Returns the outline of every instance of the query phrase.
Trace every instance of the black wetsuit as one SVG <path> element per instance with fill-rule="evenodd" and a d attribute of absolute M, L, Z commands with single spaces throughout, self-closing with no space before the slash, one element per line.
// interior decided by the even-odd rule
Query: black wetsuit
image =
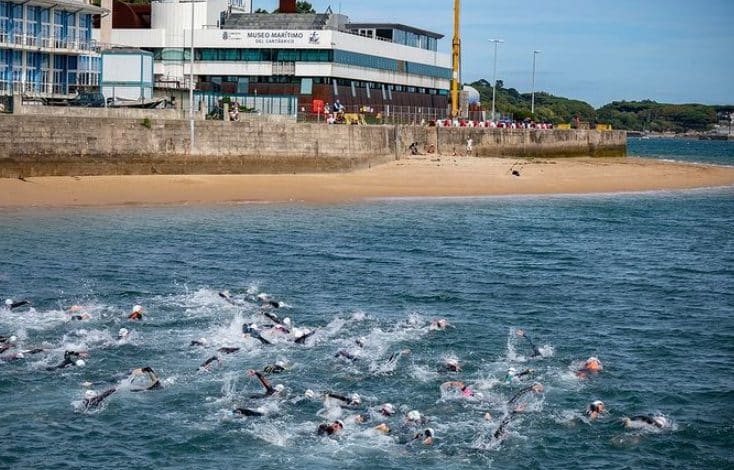
<path fill-rule="evenodd" d="M 260 312 L 266 317 L 272 321 L 277 324 L 281 324 L 280 318 L 275 314 L 271 312 L 265 311 Z"/>
<path fill-rule="evenodd" d="M 192 340 L 190 344 L 191 347 L 196 346 L 203 347 L 207 346 L 207 344 L 198 340 Z"/>
<path fill-rule="evenodd" d="M 112 388 L 103 392 L 97 396 L 93 398 L 84 400 L 84 405 L 86 409 L 94 408 L 100 405 L 102 401 L 111 395 L 116 392 L 116 388 Z"/>
<path fill-rule="evenodd" d="M 222 347 L 217 350 L 217 351 L 224 354 L 231 354 L 239 351 L 240 349 L 241 348 L 233 347 Z"/>
<path fill-rule="evenodd" d="M 244 416 L 257 417 L 265 416 L 265 414 L 261 412 L 254 410 L 246 408 L 238 408 L 234 410 L 234 413 L 237 414 Z"/>
<path fill-rule="evenodd" d="M 529 343 L 533 351 L 531 357 L 535 358 L 536 357 L 541 357 L 542 355 L 540 351 L 535 345 L 531 338 L 525 334 L 523 334 L 523 336 Z"/>
<path fill-rule="evenodd" d="M 330 436 L 336 433 L 336 428 L 333 424 L 329 424 L 323 423 L 318 426 L 317 430 L 317 434 L 321 436 L 322 435 L 328 435 Z"/>
<path fill-rule="evenodd" d="M 235 305 L 235 303 L 230 296 L 222 292 L 219 292 L 218 295 L 231 305 Z"/>
<path fill-rule="evenodd" d="M 645 423 L 646 424 L 660 428 L 664 427 L 663 426 L 662 424 L 658 422 L 650 416 L 644 415 L 637 415 L 639 416 L 634 416 L 630 418 L 628 418 L 632 421 L 640 421 Z"/>
<path fill-rule="evenodd" d="M 512 405 L 525 395 L 533 390 L 533 386 L 529 386 L 522 389 L 515 394 L 507 403 L 508 406 Z"/>
<path fill-rule="evenodd" d="M 505 429 L 510 423 L 517 413 L 513 412 L 505 416 L 498 427 L 493 435 L 494 439 L 499 439 L 505 436 L 506 431 Z"/>
<path fill-rule="evenodd" d="M 348 406 L 358 406 L 359 404 L 360 403 L 355 403 L 352 399 L 343 395 L 336 393 L 327 391 L 325 394 L 326 397 L 329 397 L 340 401 L 344 404 Z"/>
<path fill-rule="evenodd" d="M 312 336 L 316 333 L 316 329 L 295 339 L 295 343 L 300 344 L 304 344 L 307 339 Z"/>
<path fill-rule="evenodd" d="M 265 389 L 265 393 L 261 394 L 251 395 L 250 398 L 266 398 L 271 396 L 277 392 L 269 380 L 261 373 L 256 371 L 255 374 L 259 380 L 261 384 Z"/>
<path fill-rule="evenodd" d="M 275 364 L 270 364 L 272 365 L 267 365 L 264 369 L 265 374 L 266 373 L 273 374 L 281 373 L 285 371 L 285 367 Z"/>
<path fill-rule="evenodd" d="M 64 355 L 64 359 L 61 363 L 56 366 L 48 367 L 47 370 L 51 370 L 62 369 L 72 365 L 75 365 L 76 361 L 80 358 L 80 353 L 73 351 L 65 351 Z"/>
<path fill-rule="evenodd" d="M 199 368 L 200 369 L 207 369 L 209 365 L 213 363 L 214 362 L 219 362 L 219 358 L 216 356 L 212 356 L 203 363 Z"/>
<path fill-rule="evenodd" d="M 260 333 L 257 329 L 253 328 L 248 324 L 244 324 L 242 328 L 243 334 L 248 334 L 252 337 L 259 340 L 263 344 L 267 345 L 271 345 L 272 343 L 262 337 Z"/>
<path fill-rule="evenodd" d="M 131 392 L 137 392 L 150 390 L 154 390 L 163 388 L 163 387 L 159 379 L 151 367 L 144 367 L 140 371 L 147 373 L 150 380 L 151 380 L 152 384 L 144 389 L 130 389 Z"/>
<path fill-rule="evenodd" d="M 5 306 L 7 306 L 9 310 L 13 310 L 13 309 L 21 307 L 21 306 L 30 305 L 30 302 L 25 300 L 21 300 L 23 301 L 14 302 L 8 305 Z"/>
<path fill-rule="evenodd" d="M 351 353 L 347 350 L 345 349 L 341 349 L 336 353 L 334 357 L 342 357 L 351 361 L 357 361 L 359 358 Z"/>

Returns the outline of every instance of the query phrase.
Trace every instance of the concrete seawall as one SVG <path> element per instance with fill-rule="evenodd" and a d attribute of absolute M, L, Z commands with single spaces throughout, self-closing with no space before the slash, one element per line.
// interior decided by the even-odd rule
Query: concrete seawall
<path fill-rule="evenodd" d="M 506 156 L 545 157 L 591 155 L 624 155 L 626 151 L 625 132 L 429 128 L 413 126 L 353 126 L 314 124 L 274 123 L 255 120 L 234 123 L 218 121 L 196 121 L 195 149 L 189 149 L 189 122 L 180 120 L 151 120 L 149 128 L 139 119 L 124 119 L 21 115 L 0 115 L 0 177 L 117 175 L 132 174 L 248 174 L 347 171 L 402 158 L 411 142 L 418 142 L 421 149 L 433 145 L 439 153 L 465 155 L 467 138 L 474 139 L 475 156 Z"/>

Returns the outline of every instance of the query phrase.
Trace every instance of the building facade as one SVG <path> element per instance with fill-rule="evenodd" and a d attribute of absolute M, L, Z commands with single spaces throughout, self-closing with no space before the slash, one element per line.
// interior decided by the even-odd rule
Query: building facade
<path fill-rule="evenodd" d="M 103 9 L 90 4 L 85 0 L 0 0 L 0 95 L 22 94 L 33 97 L 65 97 L 75 94 L 80 88 L 98 86 L 100 63 L 99 49 L 92 38 L 92 15 L 103 13 Z"/>
<path fill-rule="evenodd" d="M 349 109 L 368 108 L 377 112 L 396 107 L 446 109 L 452 73 L 449 54 L 438 53 L 438 42 L 444 35 L 401 24 L 389 23 L 351 23 L 348 17 L 328 11 L 321 14 L 264 14 L 242 13 L 231 5 L 222 8 L 221 0 L 191 2 L 167 1 L 152 1 L 150 29 L 114 28 L 111 35 L 113 44 L 152 51 L 155 59 L 154 72 L 158 86 L 187 88 L 192 72 L 196 89 L 202 92 L 248 95 L 297 96 L 299 108 L 310 109 L 314 99 L 333 104 L 337 100 Z M 191 66 L 192 10 L 194 15 L 193 43 L 194 47 L 193 71 Z"/>

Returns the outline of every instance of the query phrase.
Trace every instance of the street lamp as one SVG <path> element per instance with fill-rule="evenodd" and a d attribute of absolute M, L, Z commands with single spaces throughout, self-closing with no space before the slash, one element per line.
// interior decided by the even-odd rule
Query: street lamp
<path fill-rule="evenodd" d="M 194 117 L 194 51 L 194 33 L 195 23 L 194 19 L 195 15 L 195 6 L 193 0 L 191 2 L 191 27 L 190 74 L 189 94 L 190 106 L 190 148 L 189 152 L 193 154 L 194 148 L 195 140 Z"/>
<path fill-rule="evenodd" d="M 490 39 L 490 42 L 494 43 L 494 66 L 493 70 L 492 97 L 492 121 L 495 121 L 495 114 L 496 92 L 496 78 L 497 56 L 497 47 L 499 43 L 504 43 L 504 40 L 498 39 Z"/>
<path fill-rule="evenodd" d="M 531 86 L 531 114 L 534 118 L 535 100 L 535 83 L 536 61 L 536 56 L 542 52 L 539 50 L 534 50 L 533 53 L 532 81 Z"/>

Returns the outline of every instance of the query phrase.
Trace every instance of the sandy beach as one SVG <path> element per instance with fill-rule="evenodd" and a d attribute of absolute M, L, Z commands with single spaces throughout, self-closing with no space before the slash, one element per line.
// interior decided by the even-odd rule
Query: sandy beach
<path fill-rule="evenodd" d="M 668 162 L 638 158 L 525 160 L 454 157 L 413 157 L 349 173 L 280 175 L 246 175 L 47 177 L 29 178 L 24 181 L 16 179 L 0 179 L 0 207 L 45 207 L 224 203 L 231 202 L 282 202 L 333 203 L 357 201 L 373 198 L 408 197 L 437 197 L 601 193 L 685 189 L 734 185 L 734 168 Z M 514 177 L 513 170 L 520 173 Z"/>

